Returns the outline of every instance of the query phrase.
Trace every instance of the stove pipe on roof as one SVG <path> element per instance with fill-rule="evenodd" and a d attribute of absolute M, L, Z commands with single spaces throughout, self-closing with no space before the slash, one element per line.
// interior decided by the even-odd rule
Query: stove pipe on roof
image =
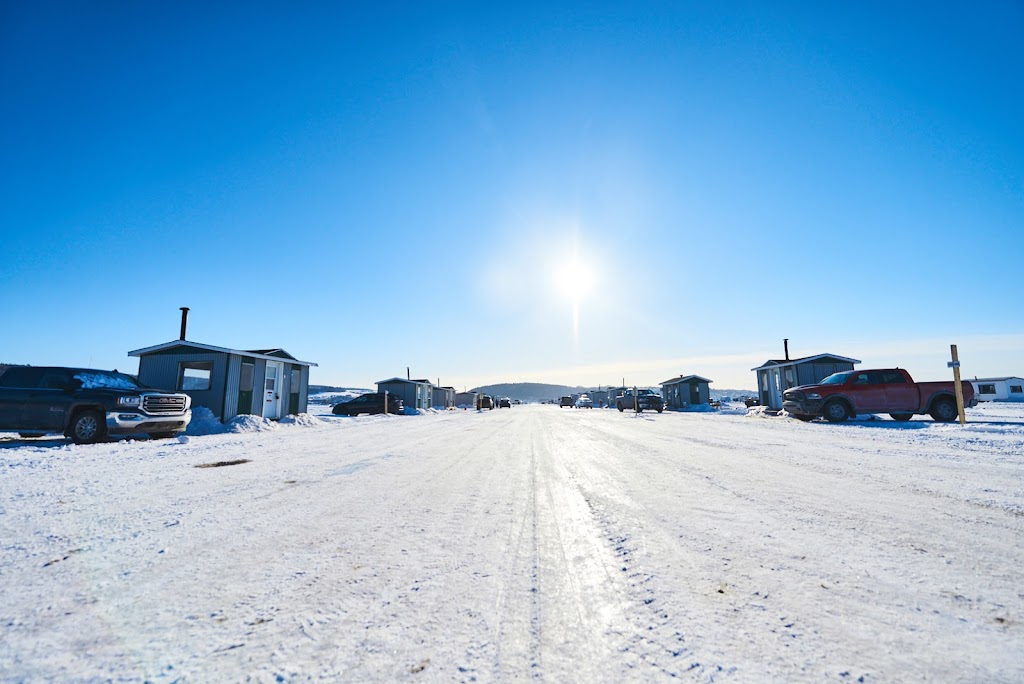
<path fill-rule="evenodd" d="M 181 317 L 180 340 L 184 341 L 186 338 L 187 320 L 189 309 L 190 311 L 189 307 L 180 307 L 181 313 L 182 311 Z"/>
<path fill-rule="evenodd" d="M 788 338 L 784 338 L 784 344 L 785 360 L 788 361 L 790 360 L 789 356 L 788 345 Z"/>

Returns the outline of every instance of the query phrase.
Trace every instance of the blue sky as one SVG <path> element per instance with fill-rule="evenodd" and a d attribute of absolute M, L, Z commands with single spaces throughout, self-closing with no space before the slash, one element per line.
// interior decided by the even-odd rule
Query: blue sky
<path fill-rule="evenodd" d="M 950 343 L 958 343 L 966 375 L 1024 374 L 1024 52 L 1024 5 L 1012 1 L 899 7 L 878 3 L 762 3 L 533 4 L 346 7 L 344 2 L 287 7 L 268 4 L 6 3 L 0 9 L 0 105 L 2 269 L 0 273 L 0 361 L 135 369 L 126 351 L 177 339 L 180 306 L 192 307 L 188 339 L 237 349 L 279 347 L 317 364 L 312 382 L 357 386 L 406 372 L 461 386 L 508 381 L 650 384 L 687 372 L 706 375 L 719 387 L 754 387 L 753 367 L 780 354 L 786 337 L 795 356 L 831 352 L 944 378 Z M 575 287 L 563 282 L 576 262 Z"/>

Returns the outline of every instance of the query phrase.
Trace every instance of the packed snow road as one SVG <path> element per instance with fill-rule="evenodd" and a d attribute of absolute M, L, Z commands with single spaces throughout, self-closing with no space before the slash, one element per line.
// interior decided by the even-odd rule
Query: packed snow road
<path fill-rule="evenodd" d="M 408 417 L 312 418 L 262 431 L 72 447 L 61 440 L 0 438 L 0 680 L 301 681 L 661 681 L 1024 681 L 1024 467 L 1024 412 L 1014 408 L 973 412 L 969 426 L 884 421 L 835 425 L 719 414 L 640 414 L 518 405 L 515 409 Z"/>

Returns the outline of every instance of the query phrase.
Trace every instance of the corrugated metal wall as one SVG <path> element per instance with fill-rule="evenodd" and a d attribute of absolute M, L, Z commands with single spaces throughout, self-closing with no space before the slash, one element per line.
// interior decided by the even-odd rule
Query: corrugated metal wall
<path fill-rule="evenodd" d="M 378 392 L 388 391 L 391 394 L 401 398 L 406 408 L 416 408 L 416 389 L 418 386 L 414 384 L 398 382 L 392 383 L 378 383 L 377 388 Z"/>
<path fill-rule="evenodd" d="M 184 354 L 153 354 L 140 357 L 139 366 L 139 380 L 142 384 L 156 388 L 169 390 L 184 391 L 192 398 L 193 408 L 200 406 L 208 408 L 218 419 L 222 419 L 228 366 L 227 354 L 213 352 Z M 179 390 L 180 365 L 184 362 L 213 362 L 210 381 L 210 388 L 206 390 Z"/>
<path fill-rule="evenodd" d="M 139 381 L 143 384 L 155 388 L 178 391 L 182 362 L 212 362 L 211 385 L 209 390 L 187 390 L 193 401 L 193 406 L 205 406 L 219 419 L 226 422 L 239 415 L 239 386 L 242 362 L 254 364 L 252 413 L 262 416 L 265 403 L 265 386 L 266 360 L 238 355 L 213 352 L 198 352 L 187 354 L 149 354 L 139 358 Z M 281 415 L 287 415 L 290 407 L 291 373 L 292 368 L 300 370 L 299 412 L 306 412 L 308 405 L 309 367 L 290 363 L 283 359 L 284 371 L 278 387 L 281 398 Z M 407 405 L 415 405 L 414 397 Z"/>
<path fill-rule="evenodd" d="M 852 363 L 842 362 L 836 362 L 834 363 L 816 363 L 798 364 L 797 369 L 798 376 L 797 381 L 798 385 L 816 384 L 829 375 L 837 372 L 852 371 L 854 367 Z"/>
<path fill-rule="evenodd" d="M 266 360 L 263 359 L 253 358 L 255 364 L 254 373 L 253 408 L 253 413 L 259 416 L 263 416 L 265 404 L 265 388 Z"/>
<path fill-rule="evenodd" d="M 230 420 L 238 415 L 238 401 L 239 385 L 242 357 L 234 354 L 230 354 L 228 360 L 227 367 L 226 390 L 224 405 L 224 416 L 222 420 Z"/>

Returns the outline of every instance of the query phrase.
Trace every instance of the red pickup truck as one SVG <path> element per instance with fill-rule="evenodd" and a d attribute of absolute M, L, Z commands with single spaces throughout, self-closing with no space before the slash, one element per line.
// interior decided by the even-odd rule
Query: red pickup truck
<path fill-rule="evenodd" d="M 929 414 L 937 422 L 953 422 L 958 416 L 953 381 L 916 383 L 904 369 L 891 369 L 849 371 L 832 374 L 816 384 L 791 388 L 783 393 L 783 409 L 800 420 L 809 421 L 820 416 L 831 422 L 842 422 L 859 414 L 888 413 L 896 421 L 908 421 L 916 414 Z M 971 382 L 961 381 L 965 406 L 973 406 L 977 403 Z"/>

